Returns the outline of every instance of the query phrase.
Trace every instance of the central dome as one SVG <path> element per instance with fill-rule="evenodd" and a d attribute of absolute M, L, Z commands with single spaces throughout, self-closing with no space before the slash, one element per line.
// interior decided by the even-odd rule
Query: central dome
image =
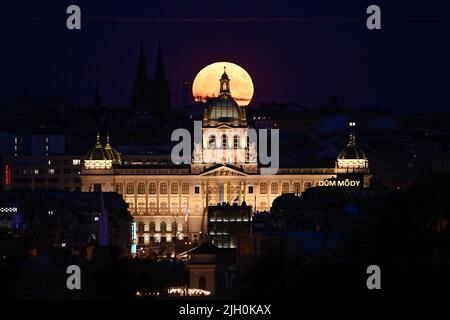
<path fill-rule="evenodd" d="M 208 108 L 205 112 L 205 120 L 212 122 L 218 122 L 229 123 L 235 125 L 239 125 L 241 122 L 241 120 L 245 121 L 245 114 L 243 110 L 233 98 L 230 91 L 230 80 L 228 76 L 224 66 L 224 71 L 220 79 L 220 89 L 218 97 L 209 99 L 209 103 Z"/>
<path fill-rule="evenodd" d="M 240 108 L 233 98 L 231 96 L 221 95 L 220 97 L 214 98 L 209 106 L 208 111 L 208 119 L 212 121 L 227 122 L 237 121 L 240 120 L 240 116 L 241 112 Z"/>

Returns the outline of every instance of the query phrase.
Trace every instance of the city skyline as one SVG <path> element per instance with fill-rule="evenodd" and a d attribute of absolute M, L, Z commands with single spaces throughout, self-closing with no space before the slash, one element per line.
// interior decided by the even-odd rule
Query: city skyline
<path fill-rule="evenodd" d="M 234 3 L 204 5 L 200 2 L 194 7 L 184 4 L 170 8 L 161 3 L 129 5 L 124 9 L 114 4 L 106 6 L 101 3 L 93 4 L 81 1 L 83 28 L 77 32 L 65 29 L 65 5 L 31 4 L 19 9 L 16 5 L 9 5 L 2 11 L 1 32 L 7 44 L 2 51 L 4 76 L 0 81 L 0 98 L 65 96 L 80 104 L 87 104 L 94 100 L 96 84 L 100 86 L 104 103 L 115 105 L 129 104 L 140 44 L 144 42 L 149 75 L 154 73 L 158 43 L 161 42 L 173 104 L 181 104 L 181 83 L 185 78 L 192 83 L 195 76 L 204 66 L 217 61 L 228 61 L 239 64 L 250 73 L 255 85 L 253 107 L 262 102 L 297 102 L 309 107 L 325 106 L 329 96 L 344 97 L 347 105 L 358 108 L 380 108 L 403 112 L 420 110 L 425 107 L 442 112 L 447 105 L 444 81 L 449 65 L 448 59 L 449 47 L 443 39 L 448 22 L 448 15 L 436 1 L 428 5 L 379 2 L 383 9 L 383 29 L 370 32 L 365 25 L 367 15 L 363 3 L 357 5 L 345 3 L 339 5 L 324 1 L 320 4 L 302 3 L 292 7 L 282 3 L 261 5 L 256 9 L 249 3 L 241 4 L 238 11 L 232 10 Z M 195 8 L 203 8 L 203 15 Z"/>

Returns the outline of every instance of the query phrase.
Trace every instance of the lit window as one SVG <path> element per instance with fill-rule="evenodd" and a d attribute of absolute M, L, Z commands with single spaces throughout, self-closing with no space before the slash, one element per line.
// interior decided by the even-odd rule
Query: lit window
<path fill-rule="evenodd" d="M 74 159 L 72 162 L 72 163 L 74 166 L 77 165 L 81 165 L 81 160 L 77 159 Z"/>
<path fill-rule="evenodd" d="M 171 186 L 171 194 L 178 194 L 178 183 L 172 183 Z"/>
<path fill-rule="evenodd" d="M 160 194 L 167 194 L 167 183 L 161 183 L 160 186 Z"/>
<path fill-rule="evenodd" d="M 134 184 L 132 183 L 128 183 L 127 186 L 127 194 L 134 194 Z"/>
<path fill-rule="evenodd" d="M 227 137 L 224 133 L 222 136 L 222 148 L 226 149 L 227 147 Z"/>
<path fill-rule="evenodd" d="M 212 149 L 212 148 L 216 148 L 216 139 L 215 135 L 211 135 L 209 138 L 208 147 Z"/>
<path fill-rule="evenodd" d="M 189 194 L 189 183 L 182 183 L 182 194 Z"/>
<path fill-rule="evenodd" d="M 138 194 L 145 194 L 145 184 L 143 183 L 138 183 Z"/>
<path fill-rule="evenodd" d="M 278 183 L 274 182 L 272 182 L 271 185 L 271 193 L 273 194 L 277 194 L 278 192 Z"/>
<path fill-rule="evenodd" d="M 301 190 L 300 189 L 300 183 L 298 182 L 294 182 L 293 187 L 293 192 L 298 194 L 298 192 L 299 194 Z"/>
<path fill-rule="evenodd" d="M 233 140 L 234 145 L 234 149 L 238 149 L 240 146 L 239 136 L 237 135 L 234 136 L 234 142 Z"/>
<path fill-rule="evenodd" d="M 156 194 L 156 183 L 150 183 L 149 186 L 149 194 Z"/>
<path fill-rule="evenodd" d="M 49 174 L 54 174 L 55 172 L 55 170 L 54 169 L 50 169 L 48 170 Z"/>
<path fill-rule="evenodd" d="M 260 183 L 260 193 L 263 194 L 267 194 L 267 183 L 263 182 L 264 183 Z"/>

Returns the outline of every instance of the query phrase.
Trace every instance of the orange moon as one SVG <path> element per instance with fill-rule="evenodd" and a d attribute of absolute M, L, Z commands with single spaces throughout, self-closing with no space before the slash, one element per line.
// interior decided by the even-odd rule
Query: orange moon
<path fill-rule="evenodd" d="M 230 62 L 215 62 L 205 67 L 199 71 L 194 80 L 192 90 L 195 101 L 206 101 L 206 97 L 217 97 L 220 89 L 219 80 L 224 71 L 224 67 L 226 67 L 226 72 L 230 80 L 230 87 L 231 95 L 240 106 L 245 106 L 249 105 L 254 93 L 253 81 L 247 71 L 238 65 Z"/>

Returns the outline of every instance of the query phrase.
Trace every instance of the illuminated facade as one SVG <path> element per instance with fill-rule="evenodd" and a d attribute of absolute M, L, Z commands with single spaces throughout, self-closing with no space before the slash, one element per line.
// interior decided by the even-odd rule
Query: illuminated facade
<path fill-rule="evenodd" d="M 284 193 L 300 193 L 311 187 L 318 186 L 321 181 L 337 177 L 341 173 L 359 173 L 364 179 L 360 186 L 368 187 L 370 177 L 367 158 L 352 159 L 351 152 L 346 152 L 342 159 L 338 159 L 335 167 L 325 168 L 280 168 L 275 175 L 260 175 L 261 169 L 257 161 L 256 146 L 247 139 L 249 129 L 246 116 L 245 107 L 240 107 L 231 96 L 230 81 L 225 71 L 220 80 L 220 94 L 209 105 L 204 114 L 202 125 L 202 142 L 194 145 L 191 165 L 160 164 L 124 164 L 116 151 L 113 155 L 111 146 L 103 148 L 98 137 L 97 142 L 86 158 L 82 172 L 82 192 L 95 191 L 116 192 L 122 195 L 135 219 L 137 228 L 137 241 L 139 245 L 162 242 L 172 242 L 175 238 L 201 242 L 207 232 L 207 208 L 222 203 L 245 203 L 252 207 L 254 211 L 268 211 L 275 198 Z M 353 140 L 351 148 L 356 148 L 356 141 Z"/>

